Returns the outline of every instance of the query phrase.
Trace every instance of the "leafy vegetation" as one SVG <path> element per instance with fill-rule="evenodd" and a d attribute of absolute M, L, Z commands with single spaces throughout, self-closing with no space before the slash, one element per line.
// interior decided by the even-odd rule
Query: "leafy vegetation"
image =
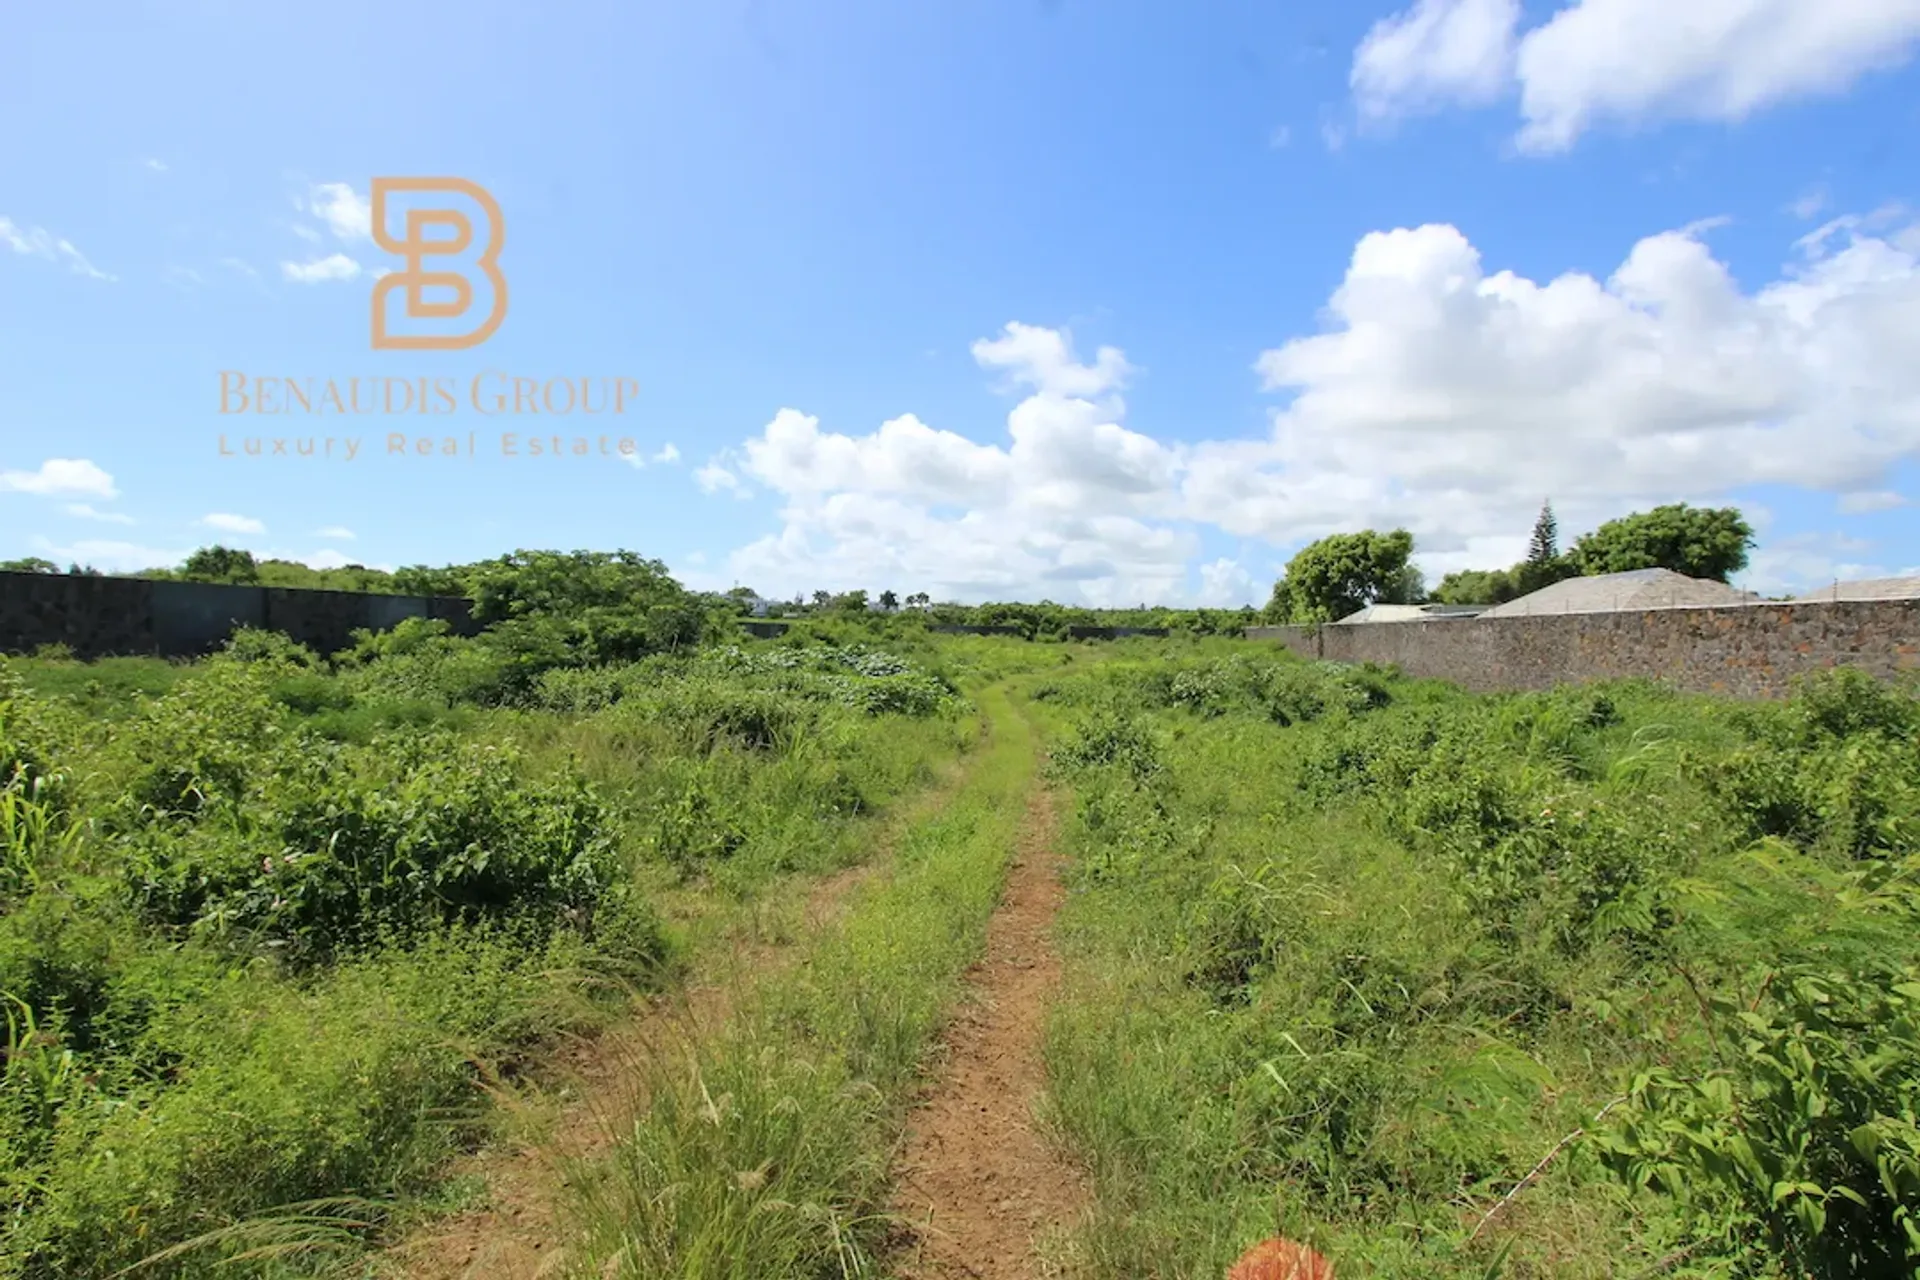
<path fill-rule="evenodd" d="M 1384 534 L 1369 530 L 1356 533 L 1332 535 L 1304 547 L 1289 561 L 1284 575 L 1275 585 L 1266 612 L 1268 621 L 1285 624 L 1306 624 L 1335 621 L 1373 603 L 1413 603 L 1424 597 L 1424 587 L 1409 560 L 1415 544 L 1412 535 L 1403 529 Z"/>
<path fill-rule="evenodd" d="M 0 992 L 9 1012 L 0 1125 L 0 1276 L 191 1275 L 225 1258 L 241 1274 L 303 1275 L 334 1267 L 440 1176 L 450 1154 L 486 1136 L 483 1083 L 534 1059 L 541 1042 L 614 1015 L 622 992 L 654 985 L 684 959 L 675 922 L 725 901 L 751 902 L 793 873 L 827 871 L 861 855 L 861 819 L 926 782 L 964 744 L 963 703 L 946 679 L 885 651 L 798 645 L 773 651 L 677 648 L 677 586 L 633 612 L 630 630 L 598 625 L 591 593 L 630 590 L 655 567 L 613 559 L 602 585 L 527 578 L 484 598 L 500 623 L 476 640 L 417 623 L 326 659 L 275 635 L 242 631 L 221 655 L 192 667 L 138 659 L 86 665 L 55 655 L 0 666 Z"/>
<path fill-rule="evenodd" d="M 1919 1274 L 1920 1041 L 1914 1037 L 1920 946 L 1914 827 L 1920 706 L 1910 694 L 1840 671 L 1780 706 L 1738 707 L 1635 685 L 1481 699 L 1391 676 L 1244 654 L 1091 668 L 1039 691 L 1071 723 L 1052 759 L 1078 793 L 1076 894 L 1063 925 L 1074 978 L 1047 1037 L 1054 1121 L 1094 1174 L 1099 1207 L 1078 1245 L 1094 1276 L 1217 1276 L 1249 1241 L 1271 1233 L 1311 1241 L 1340 1266 L 1383 1277 L 1686 1275 L 1847 1278 Z"/>

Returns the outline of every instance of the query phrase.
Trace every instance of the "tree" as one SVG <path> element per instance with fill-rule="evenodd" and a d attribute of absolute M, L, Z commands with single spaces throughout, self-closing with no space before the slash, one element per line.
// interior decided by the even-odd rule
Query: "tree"
<path fill-rule="evenodd" d="M 817 609 L 826 609 L 831 603 L 833 598 L 831 593 L 825 590 L 816 590 L 812 595 L 812 606 Z"/>
<path fill-rule="evenodd" d="M 1414 543 L 1411 533 L 1402 529 L 1384 534 L 1371 530 L 1328 536 L 1301 549 L 1289 562 L 1284 576 L 1275 584 L 1266 612 L 1276 622 L 1302 624 L 1335 621 L 1372 603 L 1410 603 L 1424 593 L 1419 573 L 1409 562 Z"/>
<path fill-rule="evenodd" d="M 843 613 L 862 614 L 868 610 L 869 596 L 865 590 L 857 589 L 832 597 L 831 606 L 834 611 Z"/>
<path fill-rule="evenodd" d="M 25 558 L 0 561 L 0 571 L 22 573 L 55 574 L 60 572 L 58 566 L 54 562 L 38 557 L 25 557 Z"/>
<path fill-rule="evenodd" d="M 1515 580 L 1515 570 L 1463 570 L 1445 575 L 1434 593 L 1434 598 L 1441 603 L 1451 605 L 1496 605 L 1515 598 L 1522 593 Z"/>
<path fill-rule="evenodd" d="M 1557 522 L 1549 500 L 1544 502 L 1533 529 L 1525 563 L 1538 567 L 1548 566 L 1559 558 Z"/>
<path fill-rule="evenodd" d="M 1697 508 L 1681 503 L 1665 505 L 1610 521 L 1577 540 L 1570 554 L 1582 574 L 1591 575 L 1657 567 L 1696 577 L 1724 582 L 1733 574 L 1746 567 L 1755 533 L 1737 508 Z"/>
<path fill-rule="evenodd" d="M 882 609 L 890 613 L 896 611 L 899 607 L 899 598 L 890 588 L 881 592 L 879 598 L 879 603 Z"/>
<path fill-rule="evenodd" d="M 1507 573 L 1513 596 L 1526 595 L 1569 577 L 1578 576 L 1580 570 L 1570 557 L 1562 555 L 1559 549 L 1557 521 L 1549 501 L 1544 503 L 1533 529 L 1526 558 Z"/>
<path fill-rule="evenodd" d="M 183 579 L 193 581 L 234 584 L 253 584 L 259 580 L 259 567 L 252 554 L 245 550 L 215 545 L 197 550 L 188 556 L 180 571 Z"/>
<path fill-rule="evenodd" d="M 906 605 L 910 608 L 924 609 L 929 607 L 931 603 L 930 595 L 924 591 L 911 594 L 905 600 Z"/>

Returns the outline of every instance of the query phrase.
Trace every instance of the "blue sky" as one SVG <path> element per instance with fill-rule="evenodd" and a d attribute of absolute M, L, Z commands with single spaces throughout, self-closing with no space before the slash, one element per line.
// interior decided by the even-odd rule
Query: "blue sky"
<path fill-rule="evenodd" d="M 1621 0 L 1169 5 L 1132 0 L 506 5 L 199 2 L 15 6 L 0 50 L 0 552 L 136 570 L 216 540 L 321 564 L 446 563 L 524 547 L 631 548 L 662 559 L 694 586 L 929 591 L 937 597 L 1233 604 L 1261 600 L 1291 550 L 1328 531 L 1406 525 L 1429 576 L 1516 559 L 1542 497 L 1552 497 L 1566 536 L 1659 501 L 1738 502 L 1762 528 L 1749 585 L 1775 592 L 1920 566 L 1920 235 L 1916 0 L 1693 0 Z M 500 201 L 512 308 L 497 334 L 473 351 L 373 351 L 368 324 L 375 273 L 400 264 L 365 236 L 373 177 L 465 176 Z M 599 435 L 612 419 L 243 418 L 220 415 L 220 371 L 308 378 L 626 377 L 640 390 L 614 429 L 637 443 L 633 458 L 500 456 L 502 429 Z M 220 457 L 220 436 L 360 437 L 355 459 Z M 473 457 L 385 457 L 394 430 L 478 437 Z"/>

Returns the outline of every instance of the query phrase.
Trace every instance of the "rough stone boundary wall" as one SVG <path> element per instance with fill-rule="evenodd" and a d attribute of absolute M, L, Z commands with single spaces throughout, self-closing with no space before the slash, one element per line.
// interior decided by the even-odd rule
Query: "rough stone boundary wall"
<path fill-rule="evenodd" d="M 239 625 L 278 631 L 325 654 L 349 646 L 353 629 L 386 630 L 408 616 L 446 620 L 457 635 L 476 632 L 467 599 L 230 585 L 82 575 L 0 572 L 0 652 L 25 653 L 47 644 L 65 644 L 81 659 L 121 654 L 193 657 L 216 650 Z"/>
<path fill-rule="evenodd" d="M 1342 662 L 1394 664 L 1409 676 L 1444 679 L 1481 692 L 1545 689 L 1559 685 L 1628 677 L 1654 678 L 1682 690 L 1754 698 L 1784 697 L 1798 677 L 1834 666 L 1854 666 L 1882 679 L 1920 667 L 1920 600 L 1885 600 L 1753 605 L 1522 617 L 1459 619 L 1305 627 L 1258 627 L 1246 629 L 1246 638 L 1275 640 L 1306 656 Z"/>

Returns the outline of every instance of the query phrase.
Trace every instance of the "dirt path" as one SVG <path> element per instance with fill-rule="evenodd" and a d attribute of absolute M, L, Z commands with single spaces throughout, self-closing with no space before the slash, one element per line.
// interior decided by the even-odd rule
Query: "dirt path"
<path fill-rule="evenodd" d="M 567 1171 L 607 1150 L 640 1115 L 647 1101 L 634 1082 L 646 1078 L 642 1062 L 665 1053 L 684 1053 L 728 1019 L 735 997 L 743 986 L 789 965 L 799 953 L 798 940 L 829 925 L 858 888 L 884 871 L 884 857 L 833 873 L 809 888 L 798 933 L 780 942 L 741 936 L 719 966 L 679 990 L 653 998 L 629 1021 L 558 1053 L 554 1074 L 568 1082 L 567 1095 L 545 1123 L 532 1116 L 516 1140 L 494 1145 L 460 1161 L 451 1176 L 482 1179 L 487 1187 L 486 1204 L 435 1223 L 395 1244 L 385 1255 L 388 1273 L 406 1280 L 528 1280 L 559 1275 L 565 1262 L 566 1231 L 559 1210 L 567 1193 Z M 500 1101 L 510 1109 L 526 1105 L 504 1097 Z"/>
<path fill-rule="evenodd" d="M 945 1060 L 931 1088 L 909 1120 L 903 1152 L 896 1166 L 896 1210 L 913 1226 L 914 1238 L 899 1258 L 899 1274 L 909 1280 L 1027 1280 L 1052 1274 L 1042 1266 L 1040 1247 L 1050 1233 L 1073 1224 L 1087 1200 L 1083 1179 L 1036 1130 L 1034 1108 L 1044 1086 L 1041 1040 L 1046 1007 L 1061 977 L 1061 964 L 1049 941 L 1052 922 L 1065 896 L 1059 875 L 1061 860 L 1054 850 L 1055 806 L 1052 794 L 1040 788 L 1032 799 L 1001 905 L 990 922 L 985 954 L 969 975 L 970 993 L 944 1038 Z"/>

